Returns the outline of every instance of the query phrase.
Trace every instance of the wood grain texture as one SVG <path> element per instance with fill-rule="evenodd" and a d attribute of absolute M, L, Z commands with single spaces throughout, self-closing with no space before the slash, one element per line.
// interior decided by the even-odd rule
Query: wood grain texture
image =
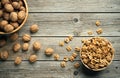
<path fill-rule="evenodd" d="M 102 36 L 120 36 L 120 16 L 119 18 L 120 14 L 118 13 L 111 13 L 113 14 L 109 13 L 51 13 L 53 14 L 49 13 L 29 13 L 29 17 L 27 22 L 23 28 L 21 29 L 20 34 L 21 36 L 24 33 L 30 33 L 29 30 L 30 26 L 33 24 L 38 24 L 39 26 L 39 31 L 36 33 L 31 35 L 36 36 L 66 36 L 70 35 L 79 36 L 90 36 L 86 33 L 90 30 L 94 31 L 92 36 L 97 36 L 96 31 L 98 28 L 102 28 L 103 30 L 103 34 L 99 35 Z M 99 27 L 96 26 L 95 23 L 98 19 L 101 23 L 101 26 Z"/>
<path fill-rule="evenodd" d="M 46 61 L 37 61 L 36 63 L 32 64 L 31 64 L 27 61 L 23 61 L 20 66 L 15 66 L 13 61 L 8 61 L 6 62 L 0 62 L 0 78 L 109 78 L 107 77 L 112 78 L 119 78 L 120 74 L 118 73 L 120 73 L 119 68 L 120 70 L 120 61 L 113 61 L 113 62 L 106 70 L 99 72 L 94 72 L 90 71 L 82 66 L 82 64 L 80 63 L 81 67 L 79 69 L 75 69 L 73 66 L 73 65 L 75 62 L 74 63 L 68 62 L 67 61 L 67 65 L 66 68 L 61 68 L 60 66 L 60 62 L 62 61 L 52 61 L 54 62 Z M 78 73 L 78 74 L 76 77 L 74 74 L 75 71 L 79 72 Z M 79 62 L 81 61 L 77 61 Z"/>
<path fill-rule="evenodd" d="M 81 39 L 86 38 L 86 39 L 90 37 L 74 37 L 73 41 L 72 41 L 68 44 L 66 44 L 62 47 L 59 46 L 59 42 L 61 41 L 65 41 L 63 40 L 67 37 L 32 37 L 31 42 L 29 43 L 30 45 L 29 50 L 25 52 L 25 51 L 20 50 L 19 52 L 15 53 L 12 51 L 12 45 L 17 42 L 21 43 L 22 46 L 23 43 L 21 39 L 18 39 L 20 40 L 13 43 L 9 42 L 6 46 L 1 49 L 0 51 L 4 50 L 8 50 L 10 55 L 9 56 L 8 60 L 14 60 L 17 56 L 21 56 L 23 59 L 24 60 L 28 60 L 28 59 L 31 54 L 36 54 L 38 57 L 37 61 L 38 60 L 54 60 L 53 56 L 49 57 L 46 57 L 45 53 L 44 53 L 46 48 L 49 48 L 50 47 L 54 49 L 54 53 L 56 53 L 60 55 L 60 60 L 63 60 L 64 56 L 71 56 L 71 55 L 74 51 L 74 49 L 76 46 L 81 47 Z M 109 40 L 110 40 L 113 45 L 114 49 L 115 47 L 116 53 L 115 51 L 115 56 L 114 60 L 119 60 L 120 62 L 120 51 L 119 53 L 120 49 L 119 47 L 120 45 L 120 37 L 105 37 Z M 40 42 L 42 46 L 40 51 L 37 52 L 33 51 L 33 49 L 32 44 L 35 42 L 33 41 L 38 41 Z M 69 53 L 66 49 L 66 47 L 70 45 L 72 47 L 72 51 L 70 52 Z M 79 57 L 77 57 L 76 60 L 79 60 Z"/>
<path fill-rule="evenodd" d="M 118 0 L 91 0 L 93 1 L 89 0 L 27 0 L 29 7 L 29 11 L 32 12 L 120 12 L 120 7 L 119 9 L 120 5 L 120 1 Z"/>

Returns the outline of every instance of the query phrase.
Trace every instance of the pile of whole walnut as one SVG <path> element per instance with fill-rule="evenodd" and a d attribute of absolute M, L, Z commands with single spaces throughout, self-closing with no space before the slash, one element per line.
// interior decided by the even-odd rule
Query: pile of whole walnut
<path fill-rule="evenodd" d="M 81 50 L 81 59 L 84 64 L 87 65 L 88 68 L 93 69 L 100 69 L 108 66 L 111 62 L 113 58 L 114 54 L 114 50 L 112 46 L 109 41 L 101 37 L 93 37 L 95 38 L 91 38 L 87 40 L 83 40 L 83 44 Z"/>
<path fill-rule="evenodd" d="M 26 9 L 23 2 L 21 1 L 23 0 L 0 0 L 0 32 L 4 32 L 7 33 L 11 32 L 17 28 L 20 26 L 18 25 L 22 25 L 21 24 L 25 18 L 26 14 Z"/>

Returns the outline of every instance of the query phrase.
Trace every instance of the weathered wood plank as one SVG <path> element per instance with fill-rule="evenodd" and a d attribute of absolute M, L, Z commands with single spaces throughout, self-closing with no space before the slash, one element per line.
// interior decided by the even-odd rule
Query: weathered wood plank
<path fill-rule="evenodd" d="M 119 68 L 120 70 L 120 61 L 113 61 L 113 62 L 106 70 L 99 72 L 94 72 L 90 71 L 82 66 L 82 63 L 81 66 L 79 69 L 75 69 L 73 66 L 74 63 L 68 62 L 67 61 L 67 65 L 66 68 L 61 68 L 60 65 L 60 61 L 37 61 L 36 63 L 32 64 L 31 64 L 27 61 L 23 61 L 20 66 L 15 66 L 13 61 L 7 61 L 5 62 L 0 62 L 0 78 L 109 78 L 107 77 L 112 78 L 119 78 L 120 74 L 118 73 L 120 73 Z M 79 74 L 75 76 L 74 73 L 76 70 L 78 73 Z"/>
<path fill-rule="evenodd" d="M 101 22 L 101 26 L 99 27 L 103 28 L 103 34 L 100 35 L 103 36 L 120 36 L 120 16 L 119 18 L 120 14 L 118 13 L 112 13 L 114 14 L 108 13 L 51 13 L 53 14 L 49 13 L 43 13 L 45 14 L 37 13 L 30 13 L 29 16 L 28 20 L 24 27 L 21 29 L 20 34 L 20 35 L 24 33 L 30 33 L 29 31 L 29 27 L 33 24 L 38 24 L 40 29 L 37 33 L 31 35 L 36 36 L 65 36 L 69 35 L 80 36 L 88 36 L 87 32 L 90 30 L 91 30 L 95 33 L 92 35 L 97 35 L 96 32 L 97 28 L 95 24 L 96 20 L 100 20 Z"/>
<path fill-rule="evenodd" d="M 77 46 L 81 46 L 81 39 L 84 38 L 89 38 L 87 37 L 74 37 L 73 41 L 68 44 L 65 44 L 64 47 L 60 47 L 59 45 L 59 41 L 63 41 L 66 37 L 32 37 L 32 41 L 31 39 L 29 50 L 27 52 L 23 52 L 21 49 L 18 53 L 14 53 L 12 50 L 12 48 L 11 48 L 13 43 L 9 42 L 6 46 L 1 49 L 0 50 L 1 51 L 5 49 L 9 50 L 10 51 L 9 55 L 10 53 L 8 60 L 13 60 L 16 58 L 14 57 L 20 56 L 24 59 L 22 60 L 28 60 L 28 59 L 31 54 L 35 54 L 36 53 L 38 57 L 38 60 L 54 60 L 53 56 L 51 57 L 46 57 L 44 53 L 45 49 L 49 47 L 53 48 L 55 51 L 56 54 L 57 52 L 60 56 L 60 60 L 63 60 L 64 55 L 65 56 L 69 56 L 74 52 L 74 48 Z M 105 37 L 108 39 L 112 42 L 113 46 L 114 47 L 116 51 L 114 60 L 120 60 L 120 51 L 119 53 L 120 49 L 119 47 L 120 45 L 120 37 Z M 33 51 L 32 44 L 34 41 L 40 41 L 42 46 L 41 50 L 37 52 Z M 72 51 L 71 52 L 67 52 L 66 47 L 67 46 L 70 45 L 72 47 Z M 20 42 L 21 44 L 23 43 L 20 38 L 18 42 Z M 78 58 L 75 60 L 79 60 L 79 56 Z"/>
<path fill-rule="evenodd" d="M 100 1 L 96 0 L 91 0 L 93 1 L 87 0 L 27 0 L 29 7 L 29 11 L 32 12 L 120 12 L 120 7 L 119 9 L 120 5 L 119 6 L 120 2 L 119 0 L 98 0 Z"/>

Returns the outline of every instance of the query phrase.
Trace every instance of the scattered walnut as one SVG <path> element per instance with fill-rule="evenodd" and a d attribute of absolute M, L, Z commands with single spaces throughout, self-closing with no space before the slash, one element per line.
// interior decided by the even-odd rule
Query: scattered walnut
<path fill-rule="evenodd" d="M 33 50 L 37 51 L 40 50 L 41 46 L 40 42 L 36 41 L 33 43 Z"/>
<path fill-rule="evenodd" d="M 68 52 L 72 50 L 71 46 L 67 46 L 66 49 Z"/>
<path fill-rule="evenodd" d="M 100 26 L 100 21 L 97 20 L 95 24 L 97 25 L 95 26 Z"/>
<path fill-rule="evenodd" d="M 31 40 L 31 36 L 28 34 L 24 34 L 22 38 L 23 41 L 26 42 L 30 41 Z"/>
<path fill-rule="evenodd" d="M 81 65 L 77 62 L 74 64 L 74 68 L 79 68 L 80 66 Z"/>
<path fill-rule="evenodd" d="M 2 51 L 0 54 L 1 59 L 3 60 L 7 60 L 9 55 L 8 51 L 4 50 L 6 51 Z"/>
<path fill-rule="evenodd" d="M 102 28 L 97 29 L 96 31 L 98 35 L 103 33 L 103 32 Z"/>
<path fill-rule="evenodd" d="M 45 53 L 47 56 L 51 56 L 54 52 L 55 51 L 51 48 L 47 48 L 45 51 Z"/>
<path fill-rule="evenodd" d="M 70 41 L 69 38 L 65 38 L 64 42 L 67 43 L 71 42 Z"/>
<path fill-rule="evenodd" d="M 64 56 L 63 60 L 66 62 L 70 59 L 66 56 Z"/>
<path fill-rule="evenodd" d="M 80 52 L 80 47 L 75 47 L 75 51 L 78 52 Z"/>
<path fill-rule="evenodd" d="M 66 67 L 66 61 L 65 63 L 64 61 L 60 63 L 60 65 L 62 68 Z"/>
<path fill-rule="evenodd" d="M 20 57 L 16 57 L 14 62 L 17 66 L 18 65 L 22 62 L 22 58 Z"/>
<path fill-rule="evenodd" d="M 60 56 L 58 54 L 54 54 L 54 60 L 59 60 Z"/>
<path fill-rule="evenodd" d="M 21 46 L 19 43 L 15 43 L 13 46 L 13 50 L 14 52 L 18 52 L 20 50 Z"/>
<path fill-rule="evenodd" d="M 10 35 L 10 40 L 13 41 L 17 40 L 18 38 L 18 33 L 14 33 Z"/>
<path fill-rule="evenodd" d="M 72 55 L 75 59 L 78 55 L 78 54 L 74 52 L 73 54 L 72 52 Z"/>
<path fill-rule="evenodd" d="M 69 59 L 72 63 L 73 62 L 75 58 L 72 56 L 70 56 Z"/>
<path fill-rule="evenodd" d="M 92 35 L 94 33 L 92 31 L 88 31 L 88 35 Z"/>
<path fill-rule="evenodd" d="M 31 63 L 36 62 L 37 58 L 37 56 L 35 55 L 31 55 L 29 58 L 29 60 Z"/>
<path fill-rule="evenodd" d="M 73 36 L 68 36 L 69 40 L 72 41 L 73 40 Z"/>
<path fill-rule="evenodd" d="M 37 32 L 39 29 L 39 28 L 37 24 L 33 24 L 30 28 L 30 31 L 33 33 Z"/>
<path fill-rule="evenodd" d="M 4 39 L 0 39 L 0 47 L 4 47 L 2 46 L 6 45 L 6 40 Z"/>
<path fill-rule="evenodd" d="M 59 46 L 64 46 L 64 42 L 62 41 L 60 41 L 59 44 Z"/>
<path fill-rule="evenodd" d="M 22 50 L 27 51 L 29 47 L 29 44 L 28 43 L 24 43 L 22 46 Z"/>

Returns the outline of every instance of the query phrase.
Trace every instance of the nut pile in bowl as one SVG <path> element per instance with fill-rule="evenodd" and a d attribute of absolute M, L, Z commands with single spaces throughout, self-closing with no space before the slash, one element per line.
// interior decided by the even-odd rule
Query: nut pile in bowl
<path fill-rule="evenodd" d="M 81 60 L 82 62 L 85 66 L 86 67 L 91 70 L 95 71 L 99 71 L 105 69 L 109 64 L 110 66 L 110 62 L 111 63 L 114 56 L 114 50 L 111 44 L 107 39 L 100 37 L 94 37 L 83 41 L 83 43 L 80 54 Z"/>
<path fill-rule="evenodd" d="M 28 8 L 25 0 L 0 0 L 0 34 L 6 34 L 15 32 L 21 28 L 26 21 L 28 14 Z"/>

